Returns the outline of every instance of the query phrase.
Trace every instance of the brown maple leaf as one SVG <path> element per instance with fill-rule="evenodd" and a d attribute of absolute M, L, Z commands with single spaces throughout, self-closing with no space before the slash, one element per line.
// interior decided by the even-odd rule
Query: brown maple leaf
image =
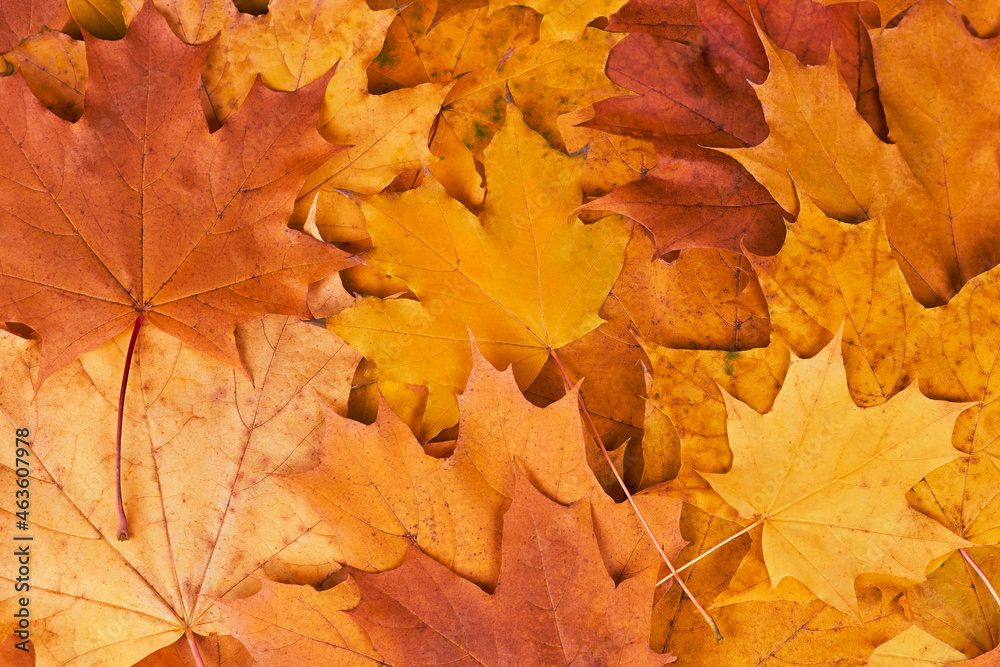
<path fill-rule="evenodd" d="M 504 516 L 503 563 L 495 593 L 490 595 L 412 547 L 401 567 L 379 574 L 351 571 L 362 591 L 361 604 L 350 614 L 366 628 L 376 648 L 393 664 L 420 665 L 456 664 L 467 665 L 591 665 L 595 664 L 662 665 L 675 658 L 656 654 L 648 646 L 648 614 L 652 601 L 653 568 L 648 568 L 616 586 L 603 564 L 594 533 L 589 498 L 563 508 L 537 491 L 523 474 L 516 474 L 514 500 Z"/>
<path fill-rule="evenodd" d="M 769 66 L 746 3 L 704 0 L 633 11 L 638 34 L 629 35 L 613 49 L 608 62 L 608 75 L 615 83 L 638 94 L 597 102 L 590 126 L 619 134 L 654 139 L 659 164 L 651 173 L 589 204 L 588 208 L 610 210 L 630 216 L 654 232 L 659 253 L 687 247 L 715 247 L 741 252 L 741 241 L 758 254 L 772 254 L 780 247 L 783 231 L 780 208 L 760 184 L 734 161 L 703 147 L 741 147 L 759 143 L 768 135 L 763 113 L 749 83 L 765 80 Z M 878 100 L 870 42 L 856 5 L 826 8 L 808 0 L 754 3 L 755 16 L 767 32 L 804 62 L 823 63 L 833 50 L 842 75 L 851 87 L 860 112 L 884 137 L 884 116 Z M 692 27 L 689 12 L 695 10 L 700 22 Z"/>
<path fill-rule="evenodd" d="M 636 226 L 627 247 L 623 270 L 599 313 L 607 321 L 596 330 L 560 349 L 559 354 L 572 382 L 585 378 L 580 389 L 605 445 L 612 450 L 630 438 L 630 447 L 644 442 L 644 370 L 651 363 L 633 334 L 661 346 L 686 349 L 720 349 L 732 352 L 766 345 L 770 330 L 766 302 L 747 259 L 733 252 L 708 248 L 685 250 L 671 263 L 655 258 L 654 247 L 646 231 Z M 561 373 L 553 360 L 549 360 L 525 394 L 537 405 L 545 405 L 565 394 Z M 645 463 L 641 487 L 670 479 L 655 470 L 659 446 L 652 443 L 660 434 L 655 434 L 643 448 Z M 676 444 L 676 433 L 667 436 Z"/>
<path fill-rule="evenodd" d="M 182 45 L 147 3 L 122 42 L 106 42 L 86 37 L 89 77 L 84 116 L 74 125 L 56 117 L 41 107 L 19 76 L 0 80 L 0 173 L 6 182 L 0 203 L 0 319 L 25 323 L 40 334 L 43 344 L 39 382 L 83 352 L 94 349 L 143 314 L 149 322 L 204 353 L 239 367 L 240 363 L 232 332 L 238 326 L 271 312 L 308 317 L 305 297 L 308 284 L 351 263 L 341 252 L 284 226 L 301 182 L 331 151 L 315 129 L 316 111 L 323 92 L 321 83 L 290 96 L 255 87 L 244 111 L 220 131 L 210 135 L 197 97 L 204 50 Z"/>
<path fill-rule="evenodd" d="M 660 0 L 631 0 L 609 18 L 609 24 L 605 29 L 611 32 L 642 32 L 666 39 L 695 42 L 703 38 L 698 16 L 698 9 L 694 0 L 674 0 L 667 2 Z"/>

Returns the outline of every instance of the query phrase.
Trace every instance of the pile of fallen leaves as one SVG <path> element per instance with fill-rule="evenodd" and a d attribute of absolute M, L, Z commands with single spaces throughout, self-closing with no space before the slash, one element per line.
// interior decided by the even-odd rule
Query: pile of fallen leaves
<path fill-rule="evenodd" d="M 0 658 L 4 665 L 211 667 L 342 665 L 881 665 L 1000 664 L 1000 599 L 990 583 L 1000 571 L 1000 154 L 1000 4 L 986 0 L 823 0 L 284 0 L 0 0 L 0 452 Z"/>

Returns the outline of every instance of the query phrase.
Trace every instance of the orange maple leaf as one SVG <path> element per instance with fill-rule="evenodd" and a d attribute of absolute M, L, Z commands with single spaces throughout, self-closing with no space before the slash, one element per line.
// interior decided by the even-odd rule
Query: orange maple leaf
<path fill-rule="evenodd" d="M 0 14 L 0 52 L 8 51 L 16 46 L 20 41 L 38 32 L 46 25 L 51 28 L 59 28 L 69 17 L 66 4 L 60 0 L 35 0 L 9 3 L 4 3 L 3 10 Z"/>
<path fill-rule="evenodd" d="M 38 344 L 0 331 L 0 370 L 4 379 L 0 413 L 6 422 L 25 425 L 30 431 L 31 554 L 40 554 L 31 571 L 31 637 L 41 665 L 128 666 L 180 638 L 228 633 L 214 598 L 239 594 L 251 573 L 300 581 L 343 560 L 325 525 L 304 500 L 276 485 L 276 471 L 303 465 L 295 453 L 317 432 L 322 418 L 317 395 L 339 412 L 346 411 L 350 377 L 360 355 L 326 331 L 291 318 L 272 315 L 240 327 L 235 334 L 252 381 L 223 363 L 210 359 L 153 327 L 141 330 L 141 391 L 132 391 L 125 405 L 127 433 L 132 445 L 123 460 L 123 481 L 134 540 L 118 542 L 115 507 L 106 500 L 114 493 L 114 461 L 105 450 L 114 433 L 114 419 L 126 333 L 57 371 L 33 396 L 32 379 L 38 367 Z M 0 636 L 14 630 L 13 548 L 0 558 Z M 6 489 L 0 509 L 8 525 L 15 508 L 15 452 L 9 447 L 0 460 L 0 488 Z"/>
<path fill-rule="evenodd" d="M 39 382 L 81 353 L 93 349 L 128 326 L 141 313 L 151 323 L 202 352 L 236 366 L 241 366 L 233 337 L 234 328 L 269 313 L 308 316 L 306 289 L 311 282 L 352 263 L 343 253 L 284 226 L 304 177 L 330 154 L 330 147 L 315 130 L 323 83 L 294 94 L 278 94 L 257 86 L 247 100 L 247 109 L 217 133 L 210 135 L 198 98 L 203 50 L 182 45 L 150 7 L 138 14 L 124 40 L 113 44 L 86 37 L 89 72 L 86 108 L 80 121 L 73 125 L 45 111 L 19 76 L 0 80 L 0 174 L 5 182 L 0 202 L 0 318 L 32 326 L 44 341 Z"/>
<path fill-rule="evenodd" d="M 566 508 L 540 494 L 522 474 L 517 474 L 513 504 L 504 516 L 503 563 L 495 594 L 489 595 L 416 549 L 410 549 L 402 566 L 377 575 L 351 570 L 362 592 L 361 603 L 351 614 L 367 630 L 377 650 L 393 664 L 422 665 L 454 664 L 485 665 L 573 665 L 614 664 L 636 666 L 661 665 L 674 660 L 673 656 L 655 654 L 648 646 L 648 610 L 652 602 L 653 568 L 649 568 L 615 586 L 602 561 L 592 523 L 590 502 L 587 497 Z"/>

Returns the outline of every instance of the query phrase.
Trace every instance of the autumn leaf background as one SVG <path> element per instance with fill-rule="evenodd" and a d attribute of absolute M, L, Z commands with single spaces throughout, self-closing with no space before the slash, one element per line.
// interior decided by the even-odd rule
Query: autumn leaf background
<path fill-rule="evenodd" d="M 1000 10 L 994 2 L 959 1 L 684 0 L 0 0 L 0 411 L 6 425 L 0 464 L 0 663 L 43 666 L 560 665 L 1000 665 L 1000 466 L 997 361 L 1000 356 L 1000 164 L 996 144 L 1000 87 Z M 30 591 L 18 591 L 17 537 L 30 536 Z M 29 430 L 30 451 L 17 453 L 17 429 Z"/>

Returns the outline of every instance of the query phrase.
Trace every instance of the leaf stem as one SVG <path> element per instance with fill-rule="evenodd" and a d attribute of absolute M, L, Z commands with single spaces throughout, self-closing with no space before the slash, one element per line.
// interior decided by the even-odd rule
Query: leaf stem
<path fill-rule="evenodd" d="M 965 548 L 960 548 L 959 551 L 964 558 L 981 578 L 997 603 L 1000 607 L 1000 597 L 988 578 L 979 566 L 971 557 L 968 553 Z"/>
<path fill-rule="evenodd" d="M 729 542 L 745 534 L 762 523 L 762 518 L 753 523 L 737 533 L 732 535 L 677 569 L 677 574 L 692 566 L 699 561 L 709 555 Z M 671 573 L 656 583 L 657 587 L 675 577 L 675 573 Z"/>
<path fill-rule="evenodd" d="M 140 312 L 135 322 L 127 351 L 119 399 L 117 422 L 116 451 L 116 493 L 118 520 L 118 541 L 125 541 L 129 540 L 128 525 L 123 505 L 121 485 L 121 452 L 124 406 L 126 391 L 133 354 L 141 324 L 144 318 L 144 314 Z"/>
<path fill-rule="evenodd" d="M 652 541 L 662 559 L 666 564 L 682 589 L 703 617 L 715 636 L 716 641 L 721 641 L 723 637 L 715 621 L 698 601 L 681 578 L 677 576 L 678 572 L 664 552 L 634 500 L 617 470 L 587 409 L 581 392 L 577 392 L 578 405 L 581 410 L 593 436 L 611 470 L 618 482 L 633 510 Z M 550 355 L 560 371 L 567 391 L 573 391 L 573 386 L 565 367 L 556 352 L 550 348 Z"/>
<path fill-rule="evenodd" d="M 198 667 L 205 667 L 205 664 L 199 650 L 193 633 L 190 627 L 185 628 L 185 634 L 191 651 Z"/>

